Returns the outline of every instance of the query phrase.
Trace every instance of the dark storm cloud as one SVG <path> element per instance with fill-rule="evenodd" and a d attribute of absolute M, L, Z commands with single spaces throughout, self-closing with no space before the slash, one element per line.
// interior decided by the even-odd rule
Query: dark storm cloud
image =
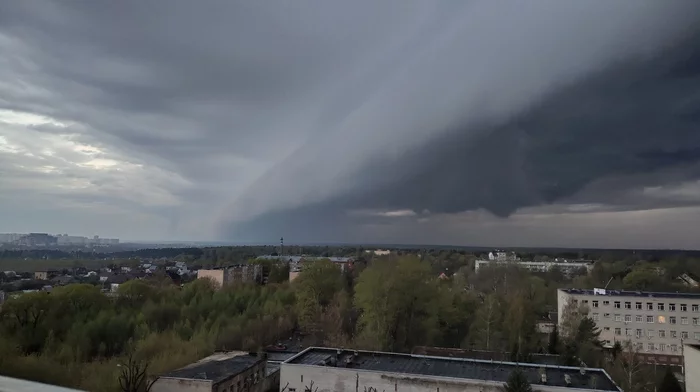
<path fill-rule="evenodd" d="M 299 241 L 343 241 L 388 238 L 418 243 L 428 230 L 438 242 L 463 229 L 451 225 L 467 211 L 487 210 L 502 218 L 534 207 L 565 215 L 573 212 L 566 205 L 589 205 L 607 211 L 696 205 L 693 182 L 697 177 L 698 137 L 692 132 L 698 120 L 697 52 L 692 42 L 682 40 L 700 20 L 700 6 L 696 0 L 555 2 L 446 1 L 260 2 L 125 1 L 106 4 L 30 0 L 0 3 L 0 110 L 47 117 L 46 121 L 3 124 L 0 111 L 0 159 L 7 181 L 0 181 L 0 190 L 13 207 L 30 192 L 60 211 L 63 203 L 112 206 L 126 222 L 130 211 L 168 224 L 143 228 L 143 236 L 219 236 L 230 240 L 260 240 L 294 232 Z"/>

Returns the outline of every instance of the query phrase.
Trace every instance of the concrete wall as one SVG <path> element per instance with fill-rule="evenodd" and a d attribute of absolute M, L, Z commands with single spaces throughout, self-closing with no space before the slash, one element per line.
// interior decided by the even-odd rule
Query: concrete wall
<path fill-rule="evenodd" d="M 690 345 L 684 345 L 684 365 L 685 385 L 686 391 L 690 392 L 693 391 L 700 391 L 700 348 Z"/>
<path fill-rule="evenodd" d="M 196 380 L 187 380 L 171 378 L 166 378 L 160 377 L 153 385 L 150 392 L 212 392 L 212 384 L 210 381 Z"/>
<path fill-rule="evenodd" d="M 483 380 L 470 380 L 445 377 L 437 377 L 366 371 L 361 371 L 345 368 L 325 367 L 282 363 L 281 368 L 280 389 L 288 384 L 287 392 L 301 392 L 313 382 L 313 391 L 318 387 L 318 392 L 349 392 L 364 391 L 366 387 L 373 387 L 379 391 L 412 392 L 472 392 L 502 392 L 503 383 Z M 581 389 L 538 385 L 532 385 L 533 391 L 544 392 L 566 392 L 585 391 Z"/>

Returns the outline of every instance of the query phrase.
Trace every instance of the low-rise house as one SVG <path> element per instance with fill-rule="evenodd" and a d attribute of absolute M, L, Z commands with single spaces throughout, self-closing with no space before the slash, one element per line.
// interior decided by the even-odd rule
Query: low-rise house
<path fill-rule="evenodd" d="M 261 357 L 246 355 L 237 355 L 232 357 L 224 357 L 224 359 L 206 359 L 160 376 L 153 384 L 150 392 L 210 392 L 233 391 L 265 392 L 266 361 Z"/>
<path fill-rule="evenodd" d="M 35 272 L 34 273 L 34 278 L 38 280 L 49 280 L 49 275 L 48 271 L 37 271 Z"/>

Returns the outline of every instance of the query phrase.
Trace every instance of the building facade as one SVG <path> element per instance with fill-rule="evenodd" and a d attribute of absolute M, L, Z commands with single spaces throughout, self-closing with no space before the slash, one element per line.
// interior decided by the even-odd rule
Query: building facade
<path fill-rule="evenodd" d="M 588 273 L 593 267 L 594 263 L 589 261 L 535 261 L 515 261 L 493 260 L 476 260 L 475 265 L 475 271 L 478 272 L 480 268 L 487 266 L 506 266 L 511 265 L 526 269 L 533 272 L 546 272 L 555 267 L 559 268 L 565 275 L 571 275 L 577 272 L 585 269 Z"/>
<path fill-rule="evenodd" d="M 516 369 L 522 370 L 532 384 L 533 390 L 543 392 L 586 391 L 621 391 L 604 370 L 494 361 L 365 351 L 355 351 L 312 347 L 281 363 L 280 389 L 286 387 L 288 392 L 301 392 L 309 390 L 321 392 L 353 392 L 372 389 L 379 391 L 422 392 L 426 391 L 455 392 L 500 392 L 511 373 Z"/>
<path fill-rule="evenodd" d="M 601 330 L 600 339 L 610 348 L 616 342 L 631 342 L 636 351 L 646 354 L 649 362 L 674 365 L 680 365 L 682 361 L 682 352 L 684 344 L 700 344 L 700 294 L 643 292 L 599 289 L 590 290 L 570 289 L 558 289 L 558 323 L 562 322 L 564 307 L 571 301 L 576 305 L 585 306 L 590 316 Z"/>

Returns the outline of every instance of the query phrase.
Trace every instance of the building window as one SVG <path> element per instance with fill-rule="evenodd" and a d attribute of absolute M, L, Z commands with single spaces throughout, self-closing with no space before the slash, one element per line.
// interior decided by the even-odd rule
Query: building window
<path fill-rule="evenodd" d="M 608 300 L 604 300 L 603 303 L 604 306 L 608 306 L 609 305 L 609 301 Z"/>
<path fill-rule="evenodd" d="M 626 302 L 624 303 L 625 309 L 631 309 L 631 302 Z"/>
<path fill-rule="evenodd" d="M 597 313 L 592 313 L 592 317 L 593 321 L 596 321 L 596 323 L 599 319 L 599 314 Z"/>
<path fill-rule="evenodd" d="M 696 326 L 700 324 L 700 318 L 695 317 L 693 318 L 692 319 L 692 324 Z"/>
<path fill-rule="evenodd" d="M 659 330 L 658 333 L 659 338 L 665 338 L 666 336 L 666 331 L 664 330 Z"/>
<path fill-rule="evenodd" d="M 635 321 L 640 323 L 643 322 L 643 316 L 641 315 L 636 315 L 635 317 Z"/>
<path fill-rule="evenodd" d="M 675 316 L 671 316 L 670 318 L 669 316 L 669 323 L 672 324 L 676 324 L 676 318 Z"/>
<path fill-rule="evenodd" d="M 675 308 L 675 304 L 669 304 L 669 311 L 673 311 L 677 310 Z"/>
<path fill-rule="evenodd" d="M 619 309 L 621 306 L 621 302 L 619 301 L 615 301 L 614 304 L 614 308 L 615 308 Z"/>
<path fill-rule="evenodd" d="M 642 304 L 641 302 L 637 302 L 636 301 L 635 306 L 637 310 L 641 310 L 642 308 Z"/>
<path fill-rule="evenodd" d="M 692 305 L 691 304 L 691 308 L 693 312 L 699 312 L 700 310 L 700 306 L 696 304 Z"/>
<path fill-rule="evenodd" d="M 657 310 L 662 311 L 664 311 L 664 303 L 658 303 L 657 306 Z"/>
<path fill-rule="evenodd" d="M 620 322 L 621 320 L 621 315 L 619 314 L 615 314 L 615 317 L 614 318 L 616 322 Z"/>
<path fill-rule="evenodd" d="M 610 327 L 604 327 L 603 330 L 605 331 L 609 331 L 610 329 Z"/>
<path fill-rule="evenodd" d="M 593 301 L 592 302 L 592 307 L 594 308 L 598 308 L 599 306 L 599 301 L 595 300 Z"/>
<path fill-rule="evenodd" d="M 684 339 L 688 339 L 689 335 L 687 331 L 682 331 L 681 334 L 681 338 Z"/>
<path fill-rule="evenodd" d="M 654 351 L 654 345 L 653 343 L 649 343 L 647 347 L 647 350 L 650 351 Z"/>
<path fill-rule="evenodd" d="M 671 330 L 670 333 L 670 337 L 675 339 L 676 337 L 677 339 L 677 331 L 673 330 Z"/>
<path fill-rule="evenodd" d="M 624 318 L 625 316 L 624 321 L 627 322 L 631 322 L 631 315 L 625 315 Z"/>
<path fill-rule="evenodd" d="M 610 313 L 604 313 L 603 316 L 605 318 L 610 318 Z"/>
<path fill-rule="evenodd" d="M 621 328 L 615 328 L 614 332 L 616 336 L 617 335 L 621 335 Z"/>
<path fill-rule="evenodd" d="M 658 345 L 659 351 L 665 351 L 665 344 L 663 343 L 659 343 Z"/>
<path fill-rule="evenodd" d="M 700 340 L 700 332 L 694 332 L 694 339 L 696 340 Z"/>
<path fill-rule="evenodd" d="M 647 336 L 650 338 L 654 336 L 654 330 L 648 330 L 647 332 Z"/>
<path fill-rule="evenodd" d="M 653 307 L 653 303 L 647 303 L 647 310 L 651 310 L 655 309 Z"/>
<path fill-rule="evenodd" d="M 666 317 L 664 316 L 658 316 L 657 322 L 661 324 L 666 323 Z"/>
<path fill-rule="evenodd" d="M 684 325 L 688 325 L 688 318 L 686 317 L 681 317 L 681 324 Z"/>
<path fill-rule="evenodd" d="M 635 347 L 636 345 L 635 351 L 639 352 L 642 351 L 644 346 L 643 343 L 636 343 Z"/>
<path fill-rule="evenodd" d="M 303 375 L 302 376 L 301 374 L 300 379 L 303 384 Z"/>
<path fill-rule="evenodd" d="M 578 305 L 578 299 L 573 299 L 573 303 L 576 305 Z"/>
<path fill-rule="evenodd" d="M 643 336 L 643 332 L 642 329 L 636 329 L 636 336 L 637 338 L 641 338 Z"/>
<path fill-rule="evenodd" d="M 680 309 L 682 312 L 686 312 L 687 310 L 687 304 L 680 304 Z"/>
<path fill-rule="evenodd" d="M 627 336 L 631 336 L 632 334 L 632 329 L 628 328 L 626 328 L 625 331 L 625 335 Z"/>
<path fill-rule="evenodd" d="M 647 323 L 654 323 L 654 316 L 647 316 L 646 318 Z"/>
<path fill-rule="evenodd" d="M 670 347 L 670 351 L 676 353 L 674 352 L 678 352 L 677 351 L 678 346 L 674 344 L 671 344 Z"/>

